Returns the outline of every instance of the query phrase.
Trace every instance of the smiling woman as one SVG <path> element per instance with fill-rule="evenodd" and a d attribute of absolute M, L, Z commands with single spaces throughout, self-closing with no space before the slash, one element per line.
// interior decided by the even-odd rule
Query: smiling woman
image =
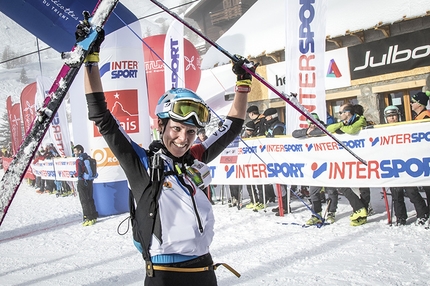
<path fill-rule="evenodd" d="M 160 98 L 155 110 L 158 121 L 158 130 L 161 134 L 161 140 L 152 142 L 147 149 L 142 148 L 130 138 L 108 109 L 100 77 L 100 73 L 97 62 L 88 63 L 84 71 L 84 77 L 89 119 L 94 121 L 104 139 L 119 162 L 127 177 L 133 203 L 130 211 L 133 225 L 134 244 L 142 254 L 146 264 L 146 274 L 145 285 L 200 285 L 215 286 L 217 282 L 214 270 L 218 267 L 213 263 L 209 248 L 214 236 L 214 217 L 211 203 L 203 190 L 209 186 L 212 177 L 206 164 L 218 156 L 241 132 L 246 110 L 252 76 L 241 67 L 246 61 L 254 72 L 253 64 L 242 58 L 232 66 L 237 78 L 237 90 L 230 110 L 220 129 L 203 142 L 193 145 L 198 128 L 204 128 L 210 121 L 210 112 L 208 107 L 198 95 L 189 89 L 181 88 L 174 88 L 164 93 Z M 235 271 L 228 266 L 229 270 L 238 275 Z"/>

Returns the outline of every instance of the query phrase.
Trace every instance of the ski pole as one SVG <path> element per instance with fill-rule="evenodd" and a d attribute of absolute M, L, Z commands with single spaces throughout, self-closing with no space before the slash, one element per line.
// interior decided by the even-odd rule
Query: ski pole
<path fill-rule="evenodd" d="M 330 197 L 329 199 L 328 197 L 327 204 L 324 214 L 323 219 L 323 223 L 325 222 L 330 206 L 332 201 Z"/>
<path fill-rule="evenodd" d="M 264 207 L 266 208 L 267 203 L 266 200 L 266 194 L 265 185 L 263 185 L 263 195 Z"/>
<path fill-rule="evenodd" d="M 250 185 L 252 196 L 252 201 L 253 199 L 252 203 L 254 207 L 256 204 L 256 199 L 254 191 L 254 185 Z"/>
<path fill-rule="evenodd" d="M 383 196 L 385 203 L 385 204 L 387 215 L 387 220 L 389 225 L 391 226 L 392 224 L 390 210 L 387 194 L 386 190 L 383 186 L 382 190 L 383 192 Z"/>
<path fill-rule="evenodd" d="M 224 197 L 225 189 L 225 185 L 221 185 L 221 191 L 220 189 L 221 193 L 221 204 L 224 205 Z"/>
<path fill-rule="evenodd" d="M 282 194 L 281 186 L 280 184 L 276 184 L 278 197 L 279 216 L 282 217 L 284 216 L 284 210 Z"/>
<path fill-rule="evenodd" d="M 392 221 L 394 211 L 393 210 L 394 206 L 393 199 L 392 191 L 391 194 L 391 206 L 390 210 L 391 209 L 390 213 L 389 222 L 390 226 L 392 226 L 393 220 Z"/>
<path fill-rule="evenodd" d="M 302 105 L 297 101 L 296 94 L 292 93 L 289 95 L 279 91 L 269 83 L 262 77 L 256 73 L 251 70 L 252 64 L 249 67 L 247 63 L 243 63 L 242 68 L 244 69 L 250 74 L 282 99 L 288 104 L 295 109 L 304 116 L 310 121 L 321 129 L 324 133 L 330 137 L 347 151 L 359 161 L 365 165 L 367 165 L 367 162 L 356 154 L 348 147 L 344 143 L 338 139 L 327 130 L 319 121 L 315 119 L 309 111 Z M 229 53 L 229 52 L 211 40 L 202 33 L 188 23 L 178 15 L 170 10 L 165 6 L 156 0 L 150 0 L 152 2 L 174 18 L 183 24 L 183 25 L 191 30 L 230 59 L 235 63 L 239 61 L 238 57 Z"/>

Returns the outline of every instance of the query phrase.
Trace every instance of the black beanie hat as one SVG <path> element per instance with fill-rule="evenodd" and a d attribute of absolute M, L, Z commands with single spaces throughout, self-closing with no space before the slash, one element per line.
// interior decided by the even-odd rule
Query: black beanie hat
<path fill-rule="evenodd" d="M 277 110 L 274 108 L 269 108 L 265 110 L 264 115 L 265 116 L 271 116 L 277 113 Z"/>
<path fill-rule="evenodd" d="M 417 102 L 424 106 L 427 106 L 429 100 L 429 96 L 425 95 L 427 94 L 423 92 L 419 92 L 414 95 L 413 94 L 412 98 L 411 98 L 413 102 Z"/>
<path fill-rule="evenodd" d="M 246 123 L 245 126 L 245 130 L 247 130 L 254 131 L 255 129 L 255 125 L 253 121 L 250 121 Z"/>
<path fill-rule="evenodd" d="M 253 112 L 254 113 L 258 114 L 259 112 L 259 110 L 257 106 L 253 105 L 251 106 L 247 109 L 247 113 Z"/>

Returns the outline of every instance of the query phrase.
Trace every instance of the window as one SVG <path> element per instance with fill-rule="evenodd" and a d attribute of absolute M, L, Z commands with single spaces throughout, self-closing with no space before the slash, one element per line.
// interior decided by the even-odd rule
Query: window
<path fill-rule="evenodd" d="M 410 104 L 410 96 L 422 90 L 420 89 L 410 89 L 406 90 L 394 91 L 384 94 L 383 94 L 385 106 L 381 107 L 381 122 L 384 122 L 384 118 L 383 111 L 386 106 L 393 105 L 398 107 L 401 113 L 401 121 L 408 121 L 412 120 L 412 112 Z"/>

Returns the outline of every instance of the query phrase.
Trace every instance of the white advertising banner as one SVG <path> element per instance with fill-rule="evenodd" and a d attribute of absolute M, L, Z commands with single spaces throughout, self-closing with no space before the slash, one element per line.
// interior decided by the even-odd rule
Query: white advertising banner
<path fill-rule="evenodd" d="M 133 36 L 126 26 L 106 36 L 101 48 L 99 65 L 102 82 L 108 108 L 119 122 L 128 135 L 138 144 L 148 146 L 151 138 L 149 126 L 147 91 L 142 42 L 139 38 Z M 88 120 L 87 111 L 83 87 L 83 79 L 81 75 L 75 79 L 71 91 L 71 100 L 74 135 L 74 144 L 80 144 L 85 148 L 85 152 L 97 160 L 98 170 L 99 175 L 95 183 L 126 181 L 126 178 L 118 162 L 93 122 Z M 140 34 L 140 26 L 138 22 L 130 25 L 133 30 Z"/>
<path fill-rule="evenodd" d="M 347 87 L 351 85 L 351 81 L 348 57 L 347 48 L 343 48 L 325 52 L 324 60 L 325 82 L 325 88 L 326 90 L 338 88 Z M 287 62 L 282 62 L 271 64 L 265 66 L 266 69 L 267 81 L 279 91 L 283 91 L 287 93 L 294 92 L 286 83 L 286 70 Z M 268 94 L 269 99 L 278 98 L 278 96 L 269 89 Z"/>
<path fill-rule="evenodd" d="M 33 172 L 36 176 L 40 176 L 43 179 L 47 180 L 68 181 L 77 181 L 76 172 L 76 158 L 69 157 L 71 158 L 55 158 L 47 160 L 39 161 L 31 166 Z"/>
<path fill-rule="evenodd" d="M 287 94 L 292 91 L 289 86 L 286 86 L 286 67 L 287 63 L 285 62 L 279 62 L 281 63 L 276 63 L 268 65 L 265 66 L 266 70 L 267 80 L 270 84 L 274 86 L 278 91 L 287 93 Z M 274 99 L 279 97 L 274 93 L 274 92 L 269 89 L 268 90 L 268 98 L 270 99 Z"/>
<path fill-rule="evenodd" d="M 377 128 L 363 130 L 357 135 L 342 134 L 336 136 L 356 154 L 367 161 L 367 166 L 357 160 L 328 136 L 300 139 L 290 137 L 253 139 L 238 143 L 238 148 L 235 156 L 229 156 L 228 161 L 224 159 L 222 154 L 210 163 L 213 177 L 212 184 L 261 184 L 274 183 L 290 185 L 306 185 L 344 187 L 428 186 L 430 174 L 430 121 L 390 126 L 381 126 Z"/>
<path fill-rule="evenodd" d="M 350 73 L 348 56 L 348 52 L 347 48 L 341 48 L 325 52 L 325 62 L 324 71 L 326 71 L 325 80 L 325 89 L 327 90 L 351 86 L 351 78 Z"/>
<path fill-rule="evenodd" d="M 164 65 L 165 87 L 165 91 L 169 90 L 173 88 L 178 88 L 185 87 L 184 54 L 185 56 L 184 47 L 184 25 L 175 19 L 172 22 L 166 34 L 164 46 L 164 61 L 168 66 Z"/>
<path fill-rule="evenodd" d="M 278 138 L 260 138 L 242 141 L 236 140 L 229 145 L 226 150 L 209 164 L 213 178 L 212 184 L 231 185 L 256 184 L 267 184 L 272 183 L 288 185 L 305 185 L 341 187 L 388 187 L 411 186 L 428 186 L 430 175 L 430 121 L 393 125 L 382 125 L 372 129 L 366 129 L 355 135 L 336 135 L 343 142 L 356 154 L 367 161 L 367 165 L 358 161 L 328 136 L 299 139 L 285 136 Z M 44 179 L 48 178 L 69 181 L 74 180 L 76 158 L 55 158 L 55 165 L 52 160 L 41 161 L 34 168 L 36 175 L 41 174 Z M 98 183 L 99 178 L 93 182 Z"/>
<path fill-rule="evenodd" d="M 286 16 L 286 39 L 285 58 L 287 63 L 286 72 L 286 85 L 289 91 L 296 93 L 298 101 L 311 112 L 316 112 L 322 120 L 326 121 L 325 83 L 324 56 L 325 52 L 326 30 L 326 15 L 327 5 L 326 0 L 290 0 L 285 2 Z M 293 130 L 300 128 L 304 128 L 308 126 L 305 117 L 287 105 L 286 110 L 287 134 L 291 134 Z"/>

